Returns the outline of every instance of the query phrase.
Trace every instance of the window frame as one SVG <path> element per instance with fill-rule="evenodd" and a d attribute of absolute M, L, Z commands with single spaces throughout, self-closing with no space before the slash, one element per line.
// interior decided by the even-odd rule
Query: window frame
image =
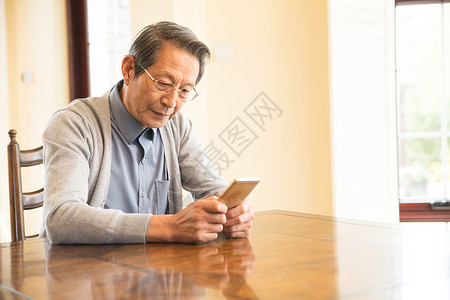
<path fill-rule="evenodd" d="M 67 18 L 68 31 L 69 65 L 70 97 L 71 101 L 78 98 L 84 98 L 90 96 L 89 46 L 87 12 L 87 0 L 66 0 Z"/>

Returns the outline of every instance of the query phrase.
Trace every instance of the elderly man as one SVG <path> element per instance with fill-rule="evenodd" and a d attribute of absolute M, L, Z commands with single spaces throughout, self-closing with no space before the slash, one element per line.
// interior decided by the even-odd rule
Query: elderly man
<path fill-rule="evenodd" d="M 133 243 L 156 242 L 205 242 L 213 240 L 222 232 L 229 237 L 248 237 L 254 216 L 250 203 L 246 201 L 230 210 L 216 198 L 227 186 L 201 150 L 201 146 L 189 120 L 179 112 L 183 106 L 197 96 L 195 87 L 204 73 L 205 62 L 211 52 L 190 30 L 171 22 L 160 22 L 144 28 L 133 42 L 128 55 L 123 59 L 121 67 L 123 79 L 103 96 L 75 100 L 67 107 L 57 112 L 50 120 L 43 136 L 45 169 L 44 225 L 40 236 L 47 237 L 54 243 Z M 191 192 L 195 201 L 183 209 L 182 188 Z"/>

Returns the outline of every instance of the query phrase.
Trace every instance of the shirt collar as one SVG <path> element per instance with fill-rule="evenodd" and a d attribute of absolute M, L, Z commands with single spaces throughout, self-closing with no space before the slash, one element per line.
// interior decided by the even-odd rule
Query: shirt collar
<path fill-rule="evenodd" d="M 129 144 L 133 143 L 142 134 L 149 129 L 153 130 L 153 134 L 147 135 L 151 137 L 154 136 L 155 129 L 151 128 L 146 128 L 135 119 L 128 111 L 125 107 L 123 103 L 119 92 L 123 85 L 124 81 L 121 79 L 111 91 L 109 95 L 110 108 L 111 114 L 113 120 L 116 124 L 120 132 L 127 142 Z"/>

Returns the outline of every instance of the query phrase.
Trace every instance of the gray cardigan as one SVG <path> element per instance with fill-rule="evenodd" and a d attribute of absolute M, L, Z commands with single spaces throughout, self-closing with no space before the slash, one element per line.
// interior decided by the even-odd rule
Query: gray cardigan
<path fill-rule="evenodd" d="M 146 214 L 126 214 L 119 210 L 103 209 L 108 195 L 110 176 L 112 151 L 110 114 L 108 96 L 107 92 L 103 97 L 74 100 L 70 105 L 54 114 L 48 124 L 43 136 L 45 174 L 44 193 L 44 224 L 40 236 L 47 237 L 54 243 L 144 243 L 150 216 Z M 170 182 L 168 197 L 168 205 L 169 213 L 173 214 L 183 209 L 182 188 L 192 193 L 195 200 L 213 195 L 219 195 L 228 185 L 220 176 L 202 150 L 200 142 L 193 131 L 191 122 L 179 112 L 161 130 Z"/>

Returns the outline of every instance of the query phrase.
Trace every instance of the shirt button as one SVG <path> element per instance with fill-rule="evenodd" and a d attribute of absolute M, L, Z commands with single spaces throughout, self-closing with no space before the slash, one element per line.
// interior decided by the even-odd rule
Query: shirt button
<path fill-rule="evenodd" d="M 146 159 L 143 159 L 142 162 L 142 164 L 145 164 L 146 163 Z"/>

